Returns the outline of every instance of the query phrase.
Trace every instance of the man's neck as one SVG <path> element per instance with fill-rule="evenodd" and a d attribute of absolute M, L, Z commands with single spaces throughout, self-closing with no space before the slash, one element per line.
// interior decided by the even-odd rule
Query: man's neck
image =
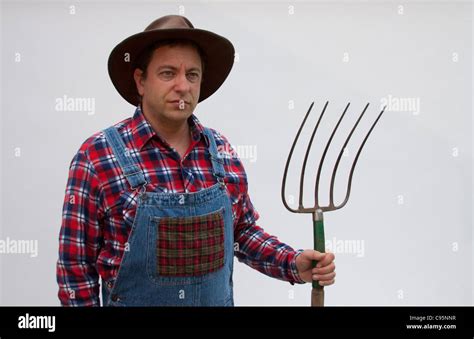
<path fill-rule="evenodd" d="M 187 119 L 183 121 L 179 121 L 164 119 L 156 115 L 150 114 L 142 106 L 142 111 L 147 120 L 150 124 L 154 131 L 172 147 L 176 149 L 182 158 L 190 143 L 191 138 L 190 135 L 190 128 Z"/>

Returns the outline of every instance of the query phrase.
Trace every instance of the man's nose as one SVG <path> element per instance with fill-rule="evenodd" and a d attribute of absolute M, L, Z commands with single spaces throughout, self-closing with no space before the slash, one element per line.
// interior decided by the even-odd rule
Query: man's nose
<path fill-rule="evenodd" d="M 175 90 L 179 92 L 186 92 L 190 90 L 190 85 L 188 80 L 186 76 L 186 74 L 184 70 L 180 70 L 177 75 L 175 79 Z"/>

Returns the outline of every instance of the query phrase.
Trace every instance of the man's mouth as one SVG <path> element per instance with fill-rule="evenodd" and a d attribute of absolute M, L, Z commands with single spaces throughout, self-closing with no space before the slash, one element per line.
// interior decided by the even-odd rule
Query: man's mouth
<path fill-rule="evenodd" d="M 168 103 L 172 104 L 172 105 L 180 110 L 182 110 L 186 109 L 187 105 L 188 107 L 190 103 L 182 99 L 178 100 L 176 100 L 168 101 Z"/>
<path fill-rule="evenodd" d="M 171 101 L 167 101 L 170 103 L 174 103 L 177 104 L 181 103 L 182 104 L 190 104 L 190 102 L 183 100 L 175 100 Z"/>

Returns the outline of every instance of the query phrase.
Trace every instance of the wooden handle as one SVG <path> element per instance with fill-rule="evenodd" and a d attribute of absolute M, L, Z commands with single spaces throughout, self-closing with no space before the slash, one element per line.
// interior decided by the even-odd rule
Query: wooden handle
<path fill-rule="evenodd" d="M 314 307 L 323 307 L 324 305 L 324 288 L 320 288 L 320 289 L 313 288 L 312 291 L 311 302 L 311 306 Z"/>

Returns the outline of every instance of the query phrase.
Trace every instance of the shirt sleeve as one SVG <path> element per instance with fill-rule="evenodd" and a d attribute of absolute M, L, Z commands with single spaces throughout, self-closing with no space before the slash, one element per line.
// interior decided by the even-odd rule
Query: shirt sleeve
<path fill-rule="evenodd" d="M 62 221 L 59 238 L 59 257 L 56 268 L 57 282 L 59 286 L 58 296 L 62 306 L 100 306 L 99 297 L 99 275 L 96 269 L 96 260 L 100 248 L 101 234 L 99 221 L 101 216 L 100 201 L 100 189 L 98 177 L 86 153 L 80 150 L 73 159 L 70 165 L 63 206 Z"/>
<path fill-rule="evenodd" d="M 296 258 L 300 255 L 303 250 L 295 250 L 288 245 L 278 240 L 278 238 L 265 232 L 265 231 L 255 223 L 259 217 L 258 213 L 254 208 L 247 192 L 242 196 L 241 205 L 241 214 L 234 232 L 235 240 L 238 245 L 236 249 L 235 254 L 238 260 L 259 271 L 271 277 L 290 282 L 292 284 L 297 283 L 301 284 L 305 283 L 299 276 L 296 266 Z"/>

